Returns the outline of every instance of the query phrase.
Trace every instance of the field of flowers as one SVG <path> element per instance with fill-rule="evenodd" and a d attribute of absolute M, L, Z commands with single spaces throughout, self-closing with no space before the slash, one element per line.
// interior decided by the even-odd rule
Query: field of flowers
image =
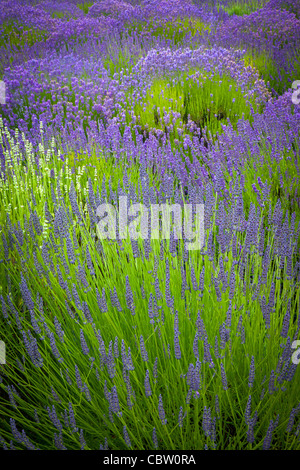
<path fill-rule="evenodd" d="M 0 0 L 0 79 L 5 85 L 5 98 L 0 105 L 0 343 L 5 356 L 0 367 L 0 442 L 2 449 L 135 450 L 300 450 L 300 316 L 300 210 L 300 89 L 300 5 L 293 0 L 99 0 Z M 127 196 L 128 203 L 193 205 L 204 204 L 205 243 L 201 250 L 188 250 L 184 239 L 176 239 L 172 229 L 170 239 L 128 236 L 103 239 L 99 236 L 97 208 L 106 202 L 117 208 L 120 196 Z"/>

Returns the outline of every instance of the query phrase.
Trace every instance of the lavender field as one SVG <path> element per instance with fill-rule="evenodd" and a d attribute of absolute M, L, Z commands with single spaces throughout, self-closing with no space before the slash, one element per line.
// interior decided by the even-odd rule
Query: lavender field
<path fill-rule="evenodd" d="M 294 0 L 62 0 L 0 0 L 0 197 L 0 442 L 2 449 L 31 450 L 300 450 L 300 240 L 300 3 Z M 114 238 L 100 237 L 98 207 L 107 203 L 118 210 L 118 200 L 127 196 L 128 204 L 192 206 L 195 223 L 196 207 L 204 205 L 204 245 L 199 250 L 189 250 L 184 238 L 177 238 L 171 222 L 170 238 L 151 238 L 150 218 L 145 226 L 147 237 L 120 236 L 119 227 Z"/>

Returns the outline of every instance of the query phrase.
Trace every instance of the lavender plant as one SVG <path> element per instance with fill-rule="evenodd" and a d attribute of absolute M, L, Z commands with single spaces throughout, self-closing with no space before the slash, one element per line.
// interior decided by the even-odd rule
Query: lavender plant
<path fill-rule="evenodd" d="M 216 30 L 228 35 L 232 27 L 228 4 L 217 7 L 201 2 L 153 1 L 137 2 L 88 2 L 69 0 L 58 7 L 57 2 L 22 2 L 28 20 L 17 14 L 25 28 L 38 26 L 49 34 L 45 47 L 36 35 L 28 47 L 26 35 L 18 40 L 23 45 L 3 71 L 8 91 L 6 105 L 1 105 L 0 128 L 0 323 L 1 339 L 6 345 L 6 364 L 0 364 L 0 442 L 4 449 L 30 450 L 151 449 L 299 450 L 299 367 L 293 359 L 293 342 L 299 338 L 299 278 L 300 272 L 299 247 L 299 106 L 293 103 L 291 86 L 280 96 L 273 96 L 263 77 L 262 57 L 267 57 L 266 44 L 281 45 L 285 51 L 285 39 L 274 27 L 267 31 L 272 37 L 250 45 L 252 52 L 217 45 Z M 104 239 L 99 236 L 97 207 L 107 202 L 117 209 L 120 196 L 127 196 L 128 203 L 159 204 L 204 204 L 205 243 L 201 250 L 188 251 L 183 239 L 122 238 L 118 229 L 114 239 Z M 233 17 L 238 29 L 244 23 L 256 28 L 259 14 L 267 21 L 267 5 L 247 16 Z M 8 0 L 0 21 L 3 34 L 16 8 Z M 295 17 L 291 16 L 287 36 L 299 27 Z M 292 53 L 280 56 L 287 69 Z M 0 53 L 4 56 L 11 47 L 7 41 Z"/>

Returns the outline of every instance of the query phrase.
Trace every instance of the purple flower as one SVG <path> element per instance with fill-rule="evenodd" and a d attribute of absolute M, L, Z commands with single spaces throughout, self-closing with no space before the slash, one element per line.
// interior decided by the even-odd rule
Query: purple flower
<path fill-rule="evenodd" d="M 223 389 L 226 390 L 228 389 L 227 378 L 226 379 L 226 374 L 223 363 L 221 363 L 221 377 L 222 381 Z"/>
<path fill-rule="evenodd" d="M 118 312 L 122 312 L 122 308 L 118 297 L 116 288 L 114 285 L 114 289 L 113 293 L 110 289 L 110 292 L 112 305 L 116 307 L 118 311 Z"/>
<path fill-rule="evenodd" d="M 225 348 L 226 344 L 229 339 L 229 332 L 226 328 L 225 324 L 223 322 L 222 325 L 220 327 L 220 340 L 221 338 L 220 348 L 223 349 Z"/>
<path fill-rule="evenodd" d="M 128 446 L 126 447 L 131 447 L 131 443 L 126 427 L 126 425 L 124 425 L 123 428 L 123 433 L 126 445 Z"/>
<path fill-rule="evenodd" d="M 157 450 L 158 447 L 158 444 L 156 432 L 155 426 L 153 429 L 152 438 L 154 446 Z"/>
<path fill-rule="evenodd" d="M 62 431 L 60 431 L 59 434 L 54 433 L 54 439 L 55 447 L 59 450 L 66 450 L 68 449 L 64 446 L 62 436 Z"/>
<path fill-rule="evenodd" d="M 126 361 L 126 366 L 127 370 L 134 370 L 134 367 L 132 362 L 131 353 L 130 347 L 128 347 L 128 351 Z"/>
<path fill-rule="evenodd" d="M 33 300 L 31 292 L 24 277 L 22 271 L 21 273 L 21 277 L 20 288 L 21 292 L 24 302 L 28 308 L 29 310 L 33 310 L 35 305 Z"/>
<path fill-rule="evenodd" d="M 93 323 L 93 319 L 90 312 L 88 305 L 86 301 L 83 301 L 82 303 L 82 307 L 84 315 L 86 319 L 89 323 Z"/>
<path fill-rule="evenodd" d="M 61 325 L 56 316 L 54 318 L 54 322 L 56 333 L 62 342 L 64 342 L 64 331 L 62 329 Z"/>
<path fill-rule="evenodd" d="M 290 433 L 291 432 L 293 427 L 296 414 L 297 410 L 296 408 L 292 408 L 291 412 L 290 413 L 289 420 L 287 425 L 286 432 Z"/>
<path fill-rule="evenodd" d="M 75 417 L 73 407 L 71 402 L 69 402 L 69 420 L 71 428 L 73 433 L 75 433 L 79 430 L 78 429 L 76 425 Z"/>
<path fill-rule="evenodd" d="M 174 332 L 174 340 L 175 354 L 175 358 L 179 360 L 181 359 L 181 352 L 179 340 L 179 336 L 180 332 L 179 333 L 178 329 L 175 329 Z M 175 319 L 176 321 L 176 318 Z"/>
<path fill-rule="evenodd" d="M 56 428 L 60 431 L 62 431 L 63 427 L 58 417 L 57 418 L 56 410 L 54 405 L 52 405 L 52 411 L 48 406 L 47 409 L 49 417 Z"/>
<path fill-rule="evenodd" d="M 56 401 L 60 403 L 61 401 L 59 397 L 55 391 L 53 387 L 51 387 L 51 393 L 53 397 Z"/>
<path fill-rule="evenodd" d="M 70 264 L 75 264 L 75 255 L 73 247 L 73 244 L 69 236 L 66 239 L 66 244 L 68 260 Z"/>
<path fill-rule="evenodd" d="M 81 347 L 84 355 L 88 355 L 89 353 L 89 349 L 88 347 L 85 339 L 83 330 L 81 329 L 80 331 L 80 335 Z"/>
<path fill-rule="evenodd" d="M 214 365 L 212 357 L 210 351 L 210 347 L 211 347 L 209 343 L 206 335 L 205 334 L 203 341 L 204 339 L 204 361 L 209 363 L 209 367 L 211 368 L 215 366 Z"/>
<path fill-rule="evenodd" d="M 270 449 L 272 441 L 272 437 L 274 429 L 276 428 L 278 419 L 276 419 L 273 423 L 273 421 L 271 418 L 269 425 L 265 438 L 263 443 L 262 450 L 266 450 Z"/>
<path fill-rule="evenodd" d="M 9 396 L 9 399 L 11 403 L 14 408 L 17 408 L 17 406 L 16 402 L 14 398 L 14 394 L 18 396 L 18 395 L 13 385 L 8 385 L 7 388 L 7 392 Z"/>
<path fill-rule="evenodd" d="M 210 408 L 207 409 L 205 405 L 204 407 L 203 415 L 202 426 L 203 430 L 206 436 L 210 436 L 211 434 L 211 424 L 212 426 L 211 417 L 211 412 Z"/>
<path fill-rule="evenodd" d="M 150 323 L 153 324 L 155 323 L 154 318 L 154 311 L 153 306 L 154 298 L 152 294 L 153 293 L 150 293 L 148 305 L 148 314 L 150 318 Z"/>
<path fill-rule="evenodd" d="M 111 396 L 112 411 L 117 414 L 119 413 L 122 414 L 120 411 L 119 399 L 118 398 L 117 389 L 115 385 L 112 387 Z"/>
<path fill-rule="evenodd" d="M 165 419 L 165 411 L 164 411 L 162 399 L 162 395 L 160 393 L 159 398 L 159 403 L 158 407 L 159 411 L 159 416 L 161 420 L 163 425 L 167 423 L 167 419 Z"/>
<path fill-rule="evenodd" d="M 81 428 L 79 434 L 79 439 L 81 447 L 81 450 L 84 450 L 84 448 L 86 445 L 86 443 L 83 435 L 83 431 Z"/>
<path fill-rule="evenodd" d="M 254 431 L 254 427 L 256 423 L 258 415 L 257 410 L 256 410 L 254 414 L 253 418 L 249 418 L 247 434 L 247 440 L 248 442 L 253 444 L 255 442 Z"/>
<path fill-rule="evenodd" d="M 270 394 L 274 393 L 277 389 L 274 384 L 275 380 L 275 375 L 274 370 L 272 370 L 270 375 L 269 386 L 268 385 L 269 392 Z"/>
<path fill-rule="evenodd" d="M 170 285 L 170 272 L 169 261 L 170 260 L 166 259 L 166 281 L 165 294 L 167 306 L 172 309 L 174 304 L 174 297 L 171 296 Z"/>
<path fill-rule="evenodd" d="M 196 358 L 200 357 L 199 356 L 198 339 L 198 334 L 196 331 L 195 336 L 193 342 L 193 352 Z"/>
<path fill-rule="evenodd" d="M 204 289 L 204 285 L 205 271 L 205 267 L 204 264 L 200 275 L 199 282 L 199 289 L 202 293 Z"/>
<path fill-rule="evenodd" d="M 161 292 L 160 289 L 159 284 L 159 280 L 156 276 L 154 285 L 155 289 L 155 293 L 157 300 L 159 300 L 163 297 Z"/>
<path fill-rule="evenodd" d="M 102 297 L 99 293 L 98 289 L 96 287 L 96 293 L 98 306 L 101 312 L 104 313 L 108 311 L 108 309 L 105 294 L 105 289 L 103 286 L 102 291 Z"/>
<path fill-rule="evenodd" d="M 76 286 L 75 284 L 72 284 L 72 290 L 74 301 L 75 304 L 78 310 L 82 310 L 80 299 L 77 291 Z"/>
<path fill-rule="evenodd" d="M 82 391 L 83 385 L 79 370 L 77 365 L 75 363 L 75 374 L 77 386 L 80 391 Z"/>
<path fill-rule="evenodd" d="M 248 382 L 248 386 L 251 388 L 253 387 L 254 378 L 255 374 L 255 369 L 254 356 L 252 356 L 251 360 L 249 376 Z"/>
<path fill-rule="evenodd" d="M 82 283 L 85 288 L 88 288 L 89 286 L 88 282 L 86 278 L 85 268 L 84 267 L 79 261 L 78 264 L 78 270 L 77 275 L 78 281 Z"/>
<path fill-rule="evenodd" d="M 251 395 L 249 395 L 245 411 L 245 421 L 247 425 L 249 425 L 251 413 L 251 402 L 252 398 Z"/>
<path fill-rule="evenodd" d="M 88 245 L 86 247 L 86 260 L 89 273 L 93 276 L 95 275 L 95 272 L 91 257 L 91 256 Z"/>
<path fill-rule="evenodd" d="M 36 408 L 34 411 L 34 419 L 37 423 L 41 422 L 39 420 L 38 414 Z"/>
<path fill-rule="evenodd" d="M 142 358 L 145 362 L 149 360 L 148 358 L 148 354 L 145 348 L 143 336 L 141 334 L 140 339 L 140 345 Z"/>
<path fill-rule="evenodd" d="M 152 393 L 149 380 L 149 372 L 150 371 L 146 370 L 146 374 L 144 383 L 145 389 L 145 393 L 148 398 L 149 395 L 150 397 Z"/>
<path fill-rule="evenodd" d="M 127 275 L 126 278 L 126 302 L 127 306 L 130 310 L 133 316 L 135 313 L 135 307 L 134 303 L 133 294 L 129 283 L 129 279 Z"/>
<path fill-rule="evenodd" d="M 68 373 L 68 369 L 66 369 L 65 373 L 66 379 L 69 385 L 71 386 L 73 385 L 72 381 L 69 376 Z"/>
<path fill-rule="evenodd" d="M 230 276 L 229 284 L 230 288 L 229 293 L 229 300 L 231 301 L 233 299 L 235 290 L 235 275 L 234 264 L 232 264 L 232 266 Z"/>

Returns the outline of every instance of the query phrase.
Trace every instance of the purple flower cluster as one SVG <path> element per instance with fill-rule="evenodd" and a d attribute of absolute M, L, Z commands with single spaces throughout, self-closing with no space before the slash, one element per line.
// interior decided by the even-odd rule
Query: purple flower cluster
<path fill-rule="evenodd" d="M 49 12 L 52 17 L 58 17 L 64 19 L 64 20 L 72 18 L 79 18 L 84 16 L 84 13 L 82 9 L 78 8 L 78 6 L 67 1 L 62 2 L 57 0 L 41 0 L 36 6 L 38 11 L 40 8 L 42 11 Z"/>
<path fill-rule="evenodd" d="M 294 13 L 299 20 L 300 16 L 300 7 L 299 3 L 293 0 L 270 0 L 266 3 L 265 8 L 268 8 L 280 10 L 286 10 L 291 13 Z"/>
<path fill-rule="evenodd" d="M 215 34 L 217 42 L 221 44 L 231 44 L 237 46 L 243 45 L 252 47 L 258 50 L 280 51 L 280 49 L 288 47 L 298 47 L 300 38 L 299 34 L 299 21 L 294 14 L 288 12 L 288 11 L 277 8 L 272 8 L 270 2 L 264 7 L 248 15 L 241 16 L 232 18 L 219 27 Z"/>
<path fill-rule="evenodd" d="M 122 14 L 128 14 L 133 11 L 134 7 L 129 3 L 124 1 L 116 0 L 103 0 L 95 3 L 90 8 L 87 16 L 92 18 L 96 18 L 100 16 L 109 16 L 117 18 Z"/>
<path fill-rule="evenodd" d="M 233 347 L 245 349 L 252 340 L 248 329 L 254 311 L 266 342 L 276 336 L 273 327 L 276 315 L 282 315 L 278 337 L 283 342 L 277 363 L 265 376 L 267 395 L 274 395 L 295 377 L 297 367 L 291 360 L 297 300 L 294 294 L 299 283 L 299 231 L 298 212 L 287 211 L 282 202 L 284 198 L 297 208 L 299 192 L 290 197 L 289 186 L 299 181 L 299 149 L 300 112 L 291 99 L 291 89 L 275 100 L 257 71 L 244 65 L 245 51 L 230 48 L 244 46 L 270 51 L 279 64 L 300 45 L 299 20 L 292 12 L 291 1 L 270 0 L 265 7 L 250 15 L 217 21 L 209 39 L 216 42 L 212 47 L 206 40 L 194 48 L 186 46 L 174 49 L 174 43 L 159 42 L 145 34 L 140 42 L 134 32 L 127 40 L 119 28 L 122 22 L 129 19 L 174 18 L 189 16 L 200 18 L 205 9 L 189 1 L 150 0 L 137 7 L 126 2 L 113 0 L 96 2 L 86 14 L 72 2 L 43 1 L 34 6 L 7 1 L 0 15 L 0 24 L 9 18 L 21 19 L 25 26 L 48 30 L 46 46 L 39 45 L 27 50 L 30 57 L 26 63 L 4 68 L 8 91 L 4 122 L 11 130 L 17 126 L 36 145 L 40 142 L 39 119 L 46 125 L 45 143 L 49 144 L 51 136 L 60 133 L 67 153 L 67 140 L 77 150 L 83 147 L 91 151 L 92 142 L 96 142 L 99 152 L 119 164 L 125 155 L 130 165 L 139 165 L 140 186 L 137 193 L 125 169 L 116 186 L 104 176 L 102 182 L 87 174 L 88 188 L 86 194 L 73 181 L 67 195 L 60 175 L 51 171 L 51 187 L 43 215 L 37 213 L 38 197 L 32 194 L 22 231 L 20 220 L 14 227 L 8 215 L 2 234 L 1 255 L 6 268 L 17 256 L 31 262 L 45 288 L 36 296 L 29 270 L 22 267 L 16 286 L 23 310 L 21 315 L 12 299 L 11 278 L 5 278 L 9 294 L 0 294 L 0 305 L 6 327 L 16 324 L 22 339 L 21 344 L 37 371 L 50 359 L 61 369 L 68 363 L 67 345 L 73 340 L 81 360 L 71 366 L 75 373 L 75 390 L 67 368 L 61 374 L 67 381 L 69 393 L 84 393 L 90 404 L 94 401 L 93 376 L 103 385 L 111 423 L 115 414 L 122 417 L 123 391 L 117 380 L 121 375 L 125 384 L 128 408 L 133 409 L 132 395 L 136 399 L 130 380 L 140 374 L 144 401 L 158 400 L 157 415 L 164 426 L 168 424 L 162 397 L 157 388 L 164 373 L 164 364 L 185 367 L 185 402 L 177 411 L 179 429 L 184 427 L 185 408 L 203 392 L 206 376 L 222 390 L 212 406 L 206 402 L 202 411 L 202 429 L 207 442 L 216 447 L 216 422 L 225 412 L 222 400 L 229 397 L 234 390 L 234 374 L 230 362 Z M 145 268 L 141 287 L 131 271 L 118 274 L 117 282 L 103 277 L 104 244 L 99 243 L 96 251 L 76 230 L 95 230 L 97 206 L 104 201 L 115 205 L 120 195 L 147 206 L 172 200 L 179 205 L 204 202 L 207 236 L 198 260 L 194 259 L 174 236 L 155 253 L 148 239 L 142 249 L 134 239 L 126 256 L 138 266 L 153 263 L 150 283 Z M 195 83 L 204 75 L 212 80 L 217 74 L 229 76 L 248 99 L 255 97 L 264 107 L 263 112 L 252 112 L 251 122 L 241 117 L 236 128 L 228 121 L 214 141 L 206 132 L 200 137 L 196 123 L 189 118 L 175 149 L 165 132 L 156 130 L 142 135 L 133 115 L 129 125 L 124 118 L 144 96 L 155 79 L 191 69 L 199 69 L 188 78 Z M 63 395 L 59 388 L 51 386 L 50 400 L 56 404 L 45 408 L 55 429 L 54 444 L 58 449 L 66 449 L 62 439 L 64 427 L 77 434 L 81 449 L 88 447 L 85 431 L 77 426 L 71 400 L 59 416 L 57 410 Z M 254 395 L 261 370 L 256 355 L 251 353 L 244 382 L 250 393 L 244 413 L 248 444 L 254 444 L 258 409 L 252 413 L 255 401 Z M 101 332 L 105 331 L 108 316 L 139 320 L 144 315 L 145 326 L 131 343 L 128 337 L 103 338 L 95 326 L 101 322 Z M 120 53 L 106 38 L 114 30 L 116 45 L 119 40 L 141 56 L 136 65 L 113 74 L 104 67 L 108 56 Z M 274 202 L 271 178 L 255 176 L 255 183 L 247 181 L 247 170 L 252 163 L 255 170 L 264 167 L 271 177 L 276 167 L 279 183 Z M 11 432 L 16 442 L 31 450 L 35 447 L 11 418 Z M 270 419 L 262 448 L 269 450 L 279 419 Z M 53 315 L 44 293 L 55 286 L 60 302 Z M 19 409 L 21 400 L 15 385 L 6 385 L 10 405 Z M 157 113 L 168 128 L 179 116 L 157 108 Z M 286 432 L 291 432 L 299 409 L 292 408 Z M 149 168 L 160 178 L 159 190 L 150 183 Z M 187 340 L 183 335 L 197 311 L 191 338 Z M 126 427 L 123 422 L 123 436 L 127 447 L 133 447 Z M 123 250 L 122 241 L 118 239 L 114 245 L 116 258 Z M 153 335 L 161 349 L 160 368 L 158 372 L 159 349 L 152 350 Z M 153 446 L 158 449 L 157 428 L 152 428 Z M 206 316 L 211 305 L 216 312 L 212 323 Z M 68 21 L 50 17 L 58 10 Z M 10 173 L 4 175 L 3 182 L 13 174 L 13 164 L 8 161 Z M 97 341 L 98 358 L 89 357 Z M 174 354 L 170 337 L 164 337 L 169 330 L 173 334 Z M 83 381 L 89 366 L 89 386 Z M 47 234 L 42 227 L 44 214 L 47 221 Z M 214 8 L 206 13 L 218 18 Z M 70 331 L 63 326 L 69 322 L 74 326 Z M 23 372 L 26 366 L 19 361 L 17 366 Z M 77 424 L 81 420 L 76 406 Z M 37 163 L 37 175 L 43 172 Z M 138 360 L 147 367 L 141 370 Z M 255 193 L 257 205 L 251 200 Z M 290 174 L 285 168 L 294 167 Z M 89 334 L 93 326 L 95 336 Z"/>

